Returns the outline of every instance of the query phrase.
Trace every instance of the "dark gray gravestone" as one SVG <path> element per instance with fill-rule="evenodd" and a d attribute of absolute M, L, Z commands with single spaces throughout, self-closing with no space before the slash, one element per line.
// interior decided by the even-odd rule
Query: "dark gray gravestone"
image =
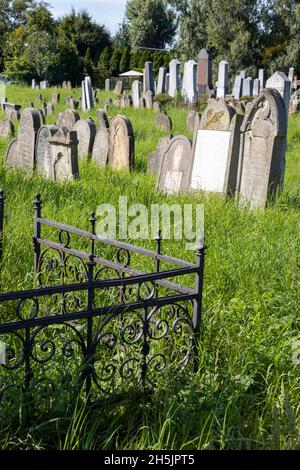
<path fill-rule="evenodd" d="M 54 135 L 59 129 L 58 127 L 51 125 L 47 126 L 42 126 L 39 130 L 37 136 L 36 147 L 36 151 L 35 168 L 37 172 L 48 178 L 54 179 L 54 170 L 53 166 L 52 157 L 51 146 L 48 140 L 48 138 Z"/>
<path fill-rule="evenodd" d="M 164 112 L 162 112 L 162 113 L 158 115 L 156 119 L 156 123 L 157 127 L 164 131 L 169 132 L 171 132 L 172 128 L 172 122 L 169 116 Z"/>
<path fill-rule="evenodd" d="M 110 135 L 109 156 L 108 161 L 110 166 L 114 169 L 132 169 L 134 166 L 134 138 L 133 129 L 130 120 L 124 116 L 120 115 L 116 115 L 111 121 L 110 126 Z"/>
<path fill-rule="evenodd" d="M 4 121 L 0 121 L 0 138 L 3 139 L 14 136 L 15 132 L 14 126 L 12 122 L 9 120 L 2 120 Z"/>
<path fill-rule="evenodd" d="M 86 159 L 92 152 L 94 142 L 96 133 L 96 128 L 95 124 L 93 120 L 89 118 L 90 119 L 84 120 L 77 120 L 72 130 L 77 132 L 78 146 L 78 159 Z"/>
<path fill-rule="evenodd" d="M 264 89 L 259 97 L 253 101 L 252 105 L 245 116 L 241 128 L 240 165 L 238 177 L 238 190 L 240 194 L 240 203 L 250 203 L 250 207 L 264 207 L 268 197 L 274 198 L 280 185 L 282 177 L 282 155 L 284 151 L 287 128 L 287 122 L 285 104 L 283 99 L 278 91 L 274 89 Z"/>
<path fill-rule="evenodd" d="M 40 115 L 38 111 L 34 109 L 30 108 L 26 108 L 21 115 L 17 142 L 17 162 L 16 166 L 28 170 L 32 171 L 34 167 L 35 159 L 35 151 L 36 135 L 38 131 L 42 124 Z M 9 155 L 7 155 L 6 163 L 9 165 L 13 165 L 16 163 L 9 160 Z"/>
<path fill-rule="evenodd" d="M 158 141 L 158 145 L 156 151 L 151 153 L 149 156 L 148 160 L 147 171 L 149 173 L 156 174 L 158 173 L 161 160 L 168 147 L 171 140 L 171 138 L 169 137 L 165 137 L 163 138 L 162 138 Z"/>
<path fill-rule="evenodd" d="M 176 136 L 171 139 L 166 150 L 161 159 L 159 169 L 157 186 L 159 190 L 165 191 L 169 194 L 181 192 L 189 189 L 189 181 L 193 158 L 192 157 L 192 145 L 189 139 L 184 136 Z"/>
<path fill-rule="evenodd" d="M 59 127 L 67 127 L 70 131 L 74 126 L 75 124 L 80 118 L 79 114 L 75 111 L 71 109 L 68 109 L 58 114 L 56 125 Z"/>

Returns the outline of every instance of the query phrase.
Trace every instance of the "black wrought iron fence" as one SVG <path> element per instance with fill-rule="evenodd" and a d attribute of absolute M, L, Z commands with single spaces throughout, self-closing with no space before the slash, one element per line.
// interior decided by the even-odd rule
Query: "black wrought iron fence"
<path fill-rule="evenodd" d="M 95 234 L 96 217 L 92 212 L 89 232 L 42 217 L 40 196 L 36 195 L 34 203 L 34 264 L 36 273 L 37 285 L 34 289 L 0 294 L 0 303 L 14 320 L 0 324 L 0 399 L 22 395 L 33 396 L 34 387 L 41 387 L 49 393 L 57 388 L 65 390 L 84 390 L 90 397 L 96 390 L 106 392 L 127 383 L 144 385 L 155 382 L 166 368 L 186 368 L 197 369 L 197 345 L 200 332 L 205 248 L 201 239 L 196 249 L 196 262 L 192 263 L 161 254 L 162 239 L 159 233 L 156 238 L 156 250 L 152 251 L 126 243 L 100 237 Z M 153 271 L 147 273 L 134 268 L 131 263 L 134 254 L 154 261 Z M 191 287 L 174 281 L 193 275 L 195 285 Z M 74 239 L 87 242 L 88 249 L 84 251 L 74 245 Z M 52 230 L 57 238 L 43 238 L 43 231 L 47 228 Z M 111 258 L 100 256 L 104 252 L 106 247 Z M 166 265 L 173 266 L 168 269 L 160 269 Z"/>

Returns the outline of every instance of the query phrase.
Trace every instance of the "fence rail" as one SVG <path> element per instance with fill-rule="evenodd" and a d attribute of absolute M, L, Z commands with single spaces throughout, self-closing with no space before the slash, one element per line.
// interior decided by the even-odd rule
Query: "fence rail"
<path fill-rule="evenodd" d="M 0 307 L 9 317 L 9 321 L 0 324 L 0 399 L 15 397 L 14 391 L 32 395 L 34 387 L 47 384 L 47 389 L 61 387 L 67 382 L 72 390 L 84 390 L 89 397 L 96 391 L 107 393 L 124 382 L 146 384 L 155 383 L 165 369 L 172 367 L 198 369 L 197 346 L 200 333 L 205 246 L 201 240 L 196 250 L 196 264 L 162 255 L 160 233 L 156 238 L 156 252 L 114 240 L 103 239 L 95 234 L 96 215 L 91 215 L 89 232 L 42 217 L 42 200 L 38 194 L 34 202 L 34 264 L 38 286 L 34 289 L 0 294 Z M 146 273 L 131 267 L 133 253 L 155 260 L 154 272 Z M 113 260 L 97 255 L 97 244 L 109 246 L 115 251 Z M 72 245 L 71 234 L 89 241 L 89 253 Z M 58 230 L 58 241 L 42 237 L 42 231 L 45 226 Z M 194 288 L 170 281 L 174 278 L 181 280 L 190 275 L 194 276 Z M 173 269 L 161 270 L 161 262 L 175 265 Z M 0 209 L 5 198 L 0 191 Z"/>

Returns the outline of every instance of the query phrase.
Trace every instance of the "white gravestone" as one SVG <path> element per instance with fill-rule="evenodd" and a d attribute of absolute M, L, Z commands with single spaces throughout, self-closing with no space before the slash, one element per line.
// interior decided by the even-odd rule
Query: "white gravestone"
<path fill-rule="evenodd" d="M 182 85 L 182 95 L 184 98 L 185 102 L 192 104 L 196 100 L 197 96 L 197 66 L 198 68 L 197 62 L 193 60 L 190 60 L 185 63 L 184 68 L 183 80 Z"/>
<path fill-rule="evenodd" d="M 170 62 L 169 67 L 169 87 L 168 94 L 173 97 L 175 97 L 180 87 L 180 62 L 176 59 L 174 59 Z"/>
<path fill-rule="evenodd" d="M 222 60 L 219 65 L 218 79 L 217 94 L 217 98 L 224 98 L 227 93 L 228 83 L 228 62 L 224 60 Z"/>

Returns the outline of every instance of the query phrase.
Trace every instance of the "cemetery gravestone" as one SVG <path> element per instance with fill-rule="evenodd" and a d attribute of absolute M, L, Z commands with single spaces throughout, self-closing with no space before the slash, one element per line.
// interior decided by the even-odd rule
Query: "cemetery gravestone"
<path fill-rule="evenodd" d="M 156 123 L 157 127 L 166 132 L 171 132 L 172 128 L 172 122 L 169 116 L 164 112 L 162 112 L 156 119 Z"/>
<path fill-rule="evenodd" d="M 147 109 L 152 109 L 153 107 L 153 94 L 151 90 L 147 90 L 144 95 L 146 106 Z"/>
<path fill-rule="evenodd" d="M 121 95 L 123 93 L 124 89 L 124 85 L 123 81 L 120 80 L 119 82 L 118 80 L 115 86 L 114 93 L 118 95 Z"/>
<path fill-rule="evenodd" d="M 48 141 L 51 147 L 54 180 L 66 180 L 78 177 L 78 164 L 77 145 L 78 143 L 76 131 L 70 131 L 65 127 L 61 127 L 55 134 L 48 137 Z"/>
<path fill-rule="evenodd" d="M 197 97 L 197 88 L 196 84 L 197 78 L 197 64 L 194 60 L 190 60 L 185 63 L 184 67 L 184 71 L 182 87 L 182 95 L 186 103 L 192 104 L 196 101 Z"/>
<path fill-rule="evenodd" d="M 222 61 L 221 61 L 219 65 L 218 80 L 217 94 L 217 98 L 224 98 L 227 93 L 228 83 L 228 62 L 224 60 Z"/>
<path fill-rule="evenodd" d="M 133 106 L 135 109 L 139 109 L 141 93 L 141 82 L 137 80 L 134 80 L 132 84 L 132 92 Z"/>
<path fill-rule="evenodd" d="M 159 70 L 157 86 L 156 90 L 156 94 L 166 93 L 166 68 L 164 67 L 160 67 Z"/>
<path fill-rule="evenodd" d="M 75 111 L 71 109 L 68 109 L 58 114 L 56 125 L 59 127 L 67 127 L 67 129 L 72 130 L 75 124 L 80 118 L 79 114 Z"/>
<path fill-rule="evenodd" d="M 103 128 L 108 129 L 109 127 L 109 123 L 106 112 L 105 113 L 104 109 L 98 109 L 97 112 L 97 114 L 98 128 Z"/>
<path fill-rule="evenodd" d="M 8 152 L 6 159 L 6 164 L 19 167 L 33 172 L 35 161 L 35 150 L 36 136 L 38 131 L 42 124 L 39 112 L 32 108 L 25 108 L 21 115 L 17 143 L 17 161 L 15 161 L 15 153 L 11 154 Z"/>
<path fill-rule="evenodd" d="M 110 125 L 110 133 L 109 156 L 108 161 L 110 166 L 114 169 L 132 169 L 134 166 L 134 138 L 133 129 L 130 121 L 124 116 L 118 115 L 112 119 Z"/>
<path fill-rule="evenodd" d="M 52 116 L 54 112 L 54 107 L 52 103 L 48 103 L 46 108 L 47 114 L 48 116 Z"/>
<path fill-rule="evenodd" d="M 77 120 L 72 130 L 77 132 L 78 148 L 78 159 L 87 159 L 88 156 L 91 155 L 95 138 L 96 132 L 96 127 L 93 120 L 90 118 L 86 120 Z"/>
<path fill-rule="evenodd" d="M 239 100 L 242 95 L 243 85 L 243 79 L 240 75 L 235 77 L 233 92 L 233 95 L 236 100 Z"/>
<path fill-rule="evenodd" d="M 105 82 L 105 91 L 110 91 L 110 79 L 106 79 Z"/>
<path fill-rule="evenodd" d="M 192 162 L 192 146 L 190 140 L 184 136 L 176 136 L 171 139 L 168 146 L 161 159 L 159 169 L 157 186 L 159 190 L 163 190 L 169 194 L 177 193 L 189 189 L 189 180 Z"/>
<path fill-rule="evenodd" d="M 258 96 L 260 92 L 260 83 L 259 79 L 255 79 L 254 81 L 253 88 L 253 96 Z"/>
<path fill-rule="evenodd" d="M 200 114 L 195 111 L 190 111 L 187 116 L 186 121 L 187 130 L 190 132 L 194 132 L 195 126 L 196 116 Z"/>
<path fill-rule="evenodd" d="M 86 110 L 89 110 L 93 108 L 94 106 L 94 102 L 92 86 L 91 78 L 88 76 L 86 77 L 85 78 L 85 88 L 86 106 Z"/>
<path fill-rule="evenodd" d="M 3 139 L 5 139 L 14 136 L 15 132 L 14 126 L 12 122 L 9 120 L 4 120 L 0 121 L 0 138 Z"/>
<path fill-rule="evenodd" d="M 55 92 L 52 94 L 52 98 L 51 100 L 52 104 L 58 104 L 60 101 L 60 93 Z"/>
<path fill-rule="evenodd" d="M 240 195 L 240 203 L 249 203 L 251 207 L 264 207 L 268 197 L 274 198 L 282 180 L 281 167 L 282 156 L 285 146 L 287 127 L 286 111 L 284 102 L 277 90 L 271 89 L 265 89 L 257 99 L 253 102 L 251 107 L 245 117 L 241 129 L 240 164 L 238 180 L 238 188 Z"/>
<path fill-rule="evenodd" d="M 191 188 L 205 191 L 216 192 L 222 192 L 231 194 L 235 193 L 238 168 L 239 154 L 240 132 L 239 132 L 243 117 L 236 114 L 235 110 L 230 106 L 221 101 L 212 100 L 208 105 L 202 115 L 199 128 L 195 133 L 193 151 L 194 158 L 191 176 Z"/>
<path fill-rule="evenodd" d="M 98 122 L 98 126 L 93 147 L 92 156 L 92 161 L 99 166 L 105 166 L 107 165 L 109 149 L 109 123 L 105 112 L 102 109 L 97 111 Z"/>
<path fill-rule="evenodd" d="M 58 127 L 51 125 L 47 126 L 42 126 L 39 130 L 37 134 L 36 147 L 36 155 L 35 168 L 37 172 L 41 174 L 47 178 L 54 179 L 54 169 L 52 159 L 52 155 L 51 146 L 48 140 L 48 138 L 53 136 L 59 129 Z"/>
<path fill-rule="evenodd" d="M 243 80 L 243 93 L 242 91 L 243 96 L 253 96 L 253 81 L 251 77 L 247 77 L 247 78 Z"/>
<path fill-rule="evenodd" d="M 21 115 L 20 113 L 21 105 L 14 104 L 6 102 L 3 103 L 3 104 L 5 115 L 8 120 L 19 120 Z"/>
<path fill-rule="evenodd" d="M 153 103 L 153 110 L 156 112 L 161 112 L 161 107 L 160 103 L 156 101 L 156 102 Z"/>
<path fill-rule="evenodd" d="M 180 62 L 176 59 L 172 59 L 169 65 L 169 85 L 168 94 L 174 98 L 179 91 L 180 85 Z"/>
<path fill-rule="evenodd" d="M 144 76 L 143 87 L 144 95 L 149 89 L 153 94 L 155 93 L 154 80 L 153 70 L 153 66 L 152 62 L 148 61 L 145 63 L 144 70 Z"/>
<path fill-rule="evenodd" d="M 139 105 L 140 109 L 144 109 L 146 106 L 145 100 L 142 96 L 139 101 Z"/>
<path fill-rule="evenodd" d="M 159 139 L 158 144 L 156 151 L 151 153 L 148 158 L 147 171 L 149 173 L 153 174 L 157 174 L 159 170 L 161 160 L 166 151 L 167 151 L 171 139 L 170 136 Z"/>
<path fill-rule="evenodd" d="M 260 88 L 261 90 L 264 89 L 265 84 L 264 81 L 264 69 L 259 69 L 259 74 L 258 78 L 260 82 Z"/>
<path fill-rule="evenodd" d="M 18 139 L 13 139 L 9 144 L 9 145 L 6 152 L 5 159 L 5 164 L 6 164 L 13 167 L 17 167 L 19 166 L 18 157 Z"/>
<path fill-rule="evenodd" d="M 207 49 L 201 49 L 198 58 L 198 68 L 197 85 L 198 91 L 200 95 L 204 95 L 211 92 L 213 88 L 212 81 L 212 53 Z"/>

